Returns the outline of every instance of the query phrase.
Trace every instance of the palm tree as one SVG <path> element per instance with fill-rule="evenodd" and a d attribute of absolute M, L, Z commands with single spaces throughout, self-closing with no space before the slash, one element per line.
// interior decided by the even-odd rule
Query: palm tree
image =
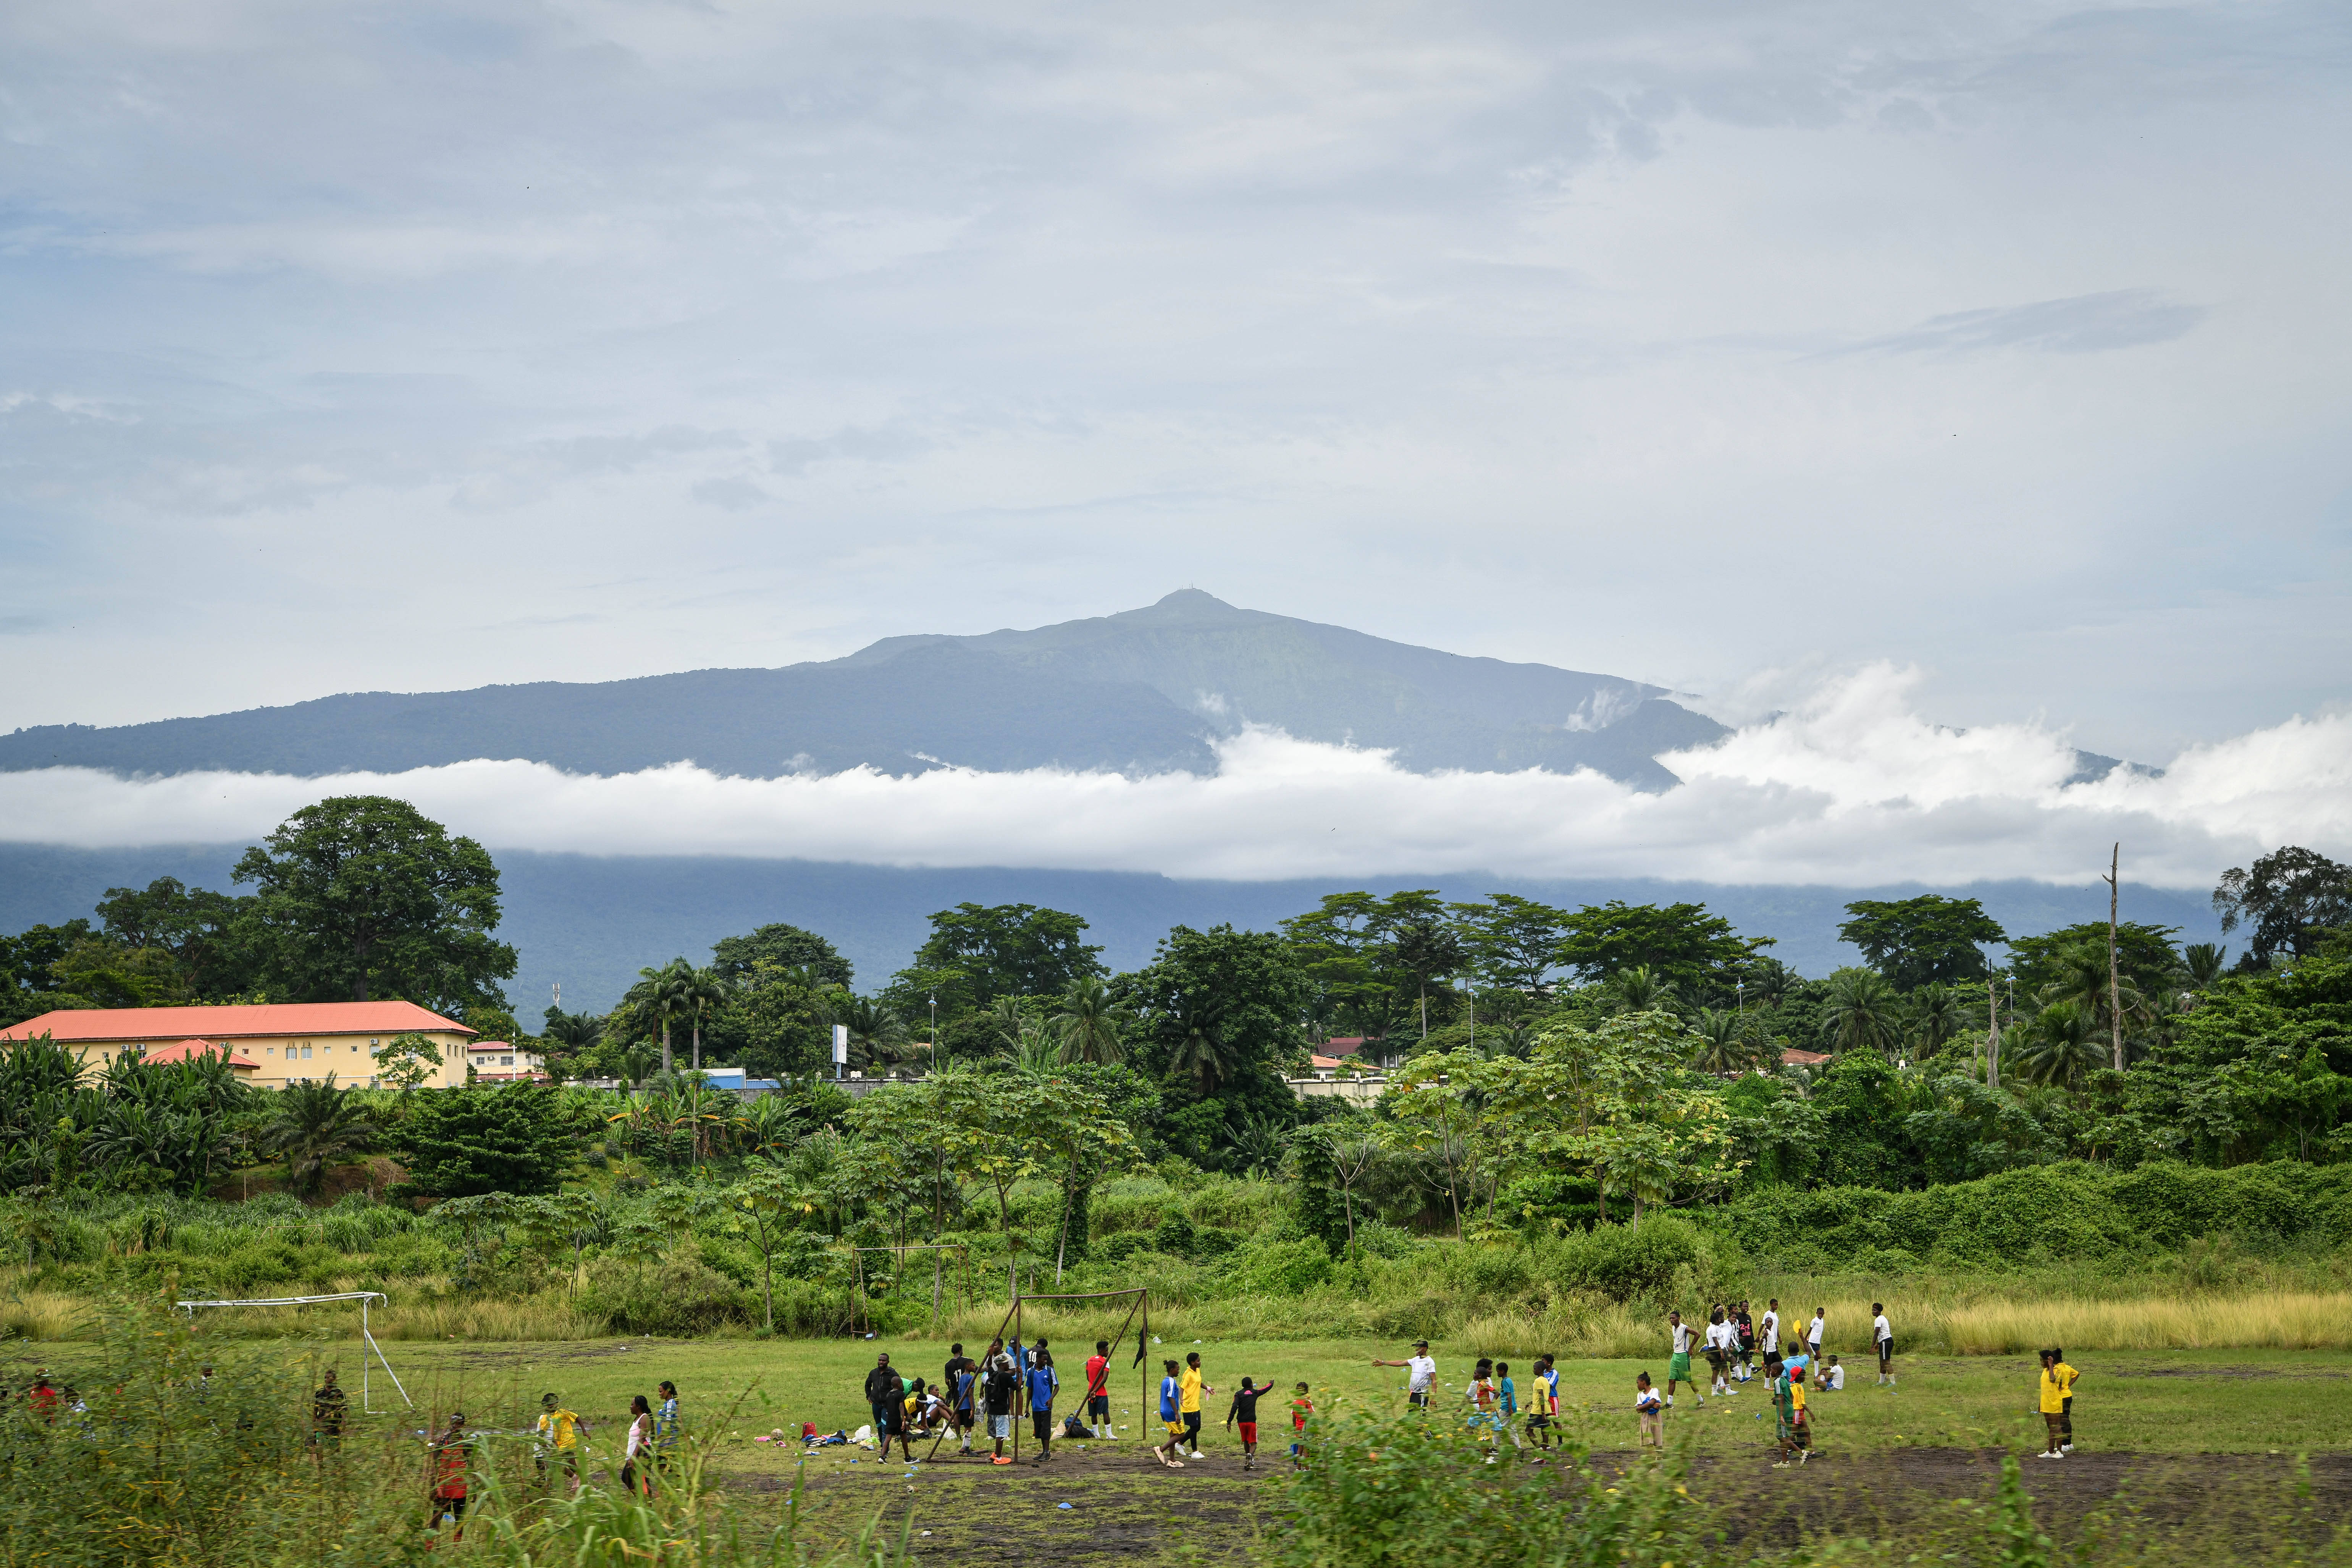
<path fill-rule="evenodd" d="M 1213 1094 L 1229 1069 L 1222 1045 L 1216 1038 L 1213 1026 L 1194 1024 L 1181 1040 L 1171 1058 L 1170 1071 L 1192 1074 L 1202 1096 Z"/>
<path fill-rule="evenodd" d="M 1063 1010 L 1051 1021 L 1060 1031 L 1063 1058 L 1066 1062 L 1118 1063 L 1125 1054 L 1120 1031 L 1121 1016 L 1107 984 L 1097 976 L 1081 976 L 1073 981 L 1062 997 Z"/>
<path fill-rule="evenodd" d="M 2045 1006 L 2030 1026 L 2021 1053 L 2026 1074 L 2032 1082 L 2078 1089 L 2090 1074 L 2105 1063 L 2106 1053 L 2102 1043 L 2103 1032 L 2093 1011 L 2071 1001 L 2059 1001 Z"/>
<path fill-rule="evenodd" d="M 1726 1076 L 1738 1074 L 1745 1067 L 1748 1053 L 1739 1017 L 1736 1014 L 1708 1009 L 1701 1011 L 1696 1025 L 1696 1036 L 1691 1065 L 1702 1071 Z"/>
<path fill-rule="evenodd" d="M 1257 1175 L 1269 1172 L 1280 1163 L 1286 1148 L 1286 1139 L 1281 1125 L 1270 1119 L 1244 1111 L 1238 1124 L 1231 1127 L 1232 1148 L 1244 1174 Z"/>
<path fill-rule="evenodd" d="M 2055 1002 L 2071 1002 L 2085 1012 L 2095 1031 L 2108 1033 L 2111 1005 L 2119 1002 L 2125 1026 L 2152 1018 L 2153 1011 L 2147 998 L 2127 983 L 2118 984 L 2119 997 L 2111 993 L 2111 973 L 2105 946 L 2086 942 L 2062 950 L 2056 956 L 2058 976 L 2041 988 L 2038 998 L 2045 1008 Z"/>
<path fill-rule="evenodd" d="M 1851 967 L 1837 971 L 1829 978 L 1822 1016 L 1823 1034 L 1834 1051 L 1888 1047 L 1900 1039 L 1900 999 L 1891 983 L 1882 973 L 1867 968 Z"/>
<path fill-rule="evenodd" d="M 696 1071 L 700 1069 L 700 1036 L 705 1017 L 724 1004 L 730 992 L 727 984 L 714 968 L 687 969 L 680 995 L 689 1008 L 692 1032 L 691 1066 Z"/>
<path fill-rule="evenodd" d="M 681 956 L 662 968 L 641 968 L 641 982 L 629 992 L 629 999 L 648 1021 L 658 1024 L 662 1073 L 673 1071 L 671 1032 L 673 1021 L 690 1016 L 691 969 Z"/>
<path fill-rule="evenodd" d="M 633 1089 L 644 1082 L 654 1066 L 654 1058 L 643 1042 L 633 1043 L 623 1054 L 620 1065 L 627 1086 Z"/>
<path fill-rule="evenodd" d="M 276 1115 L 264 1132 L 265 1146 L 287 1159 L 289 1185 L 308 1195 L 322 1188 L 327 1167 L 364 1151 L 378 1134 L 362 1102 L 348 1091 L 336 1089 L 331 1071 L 323 1081 L 299 1081 L 289 1085 L 278 1097 Z"/>
<path fill-rule="evenodd" d="M 1763 1007 L 1778 1005 L 1800 982 L 1800 978 L 1790 967 L 1781 961 L 1767 956 L 1758 956 L 1750 961 L 1743 975 L 1742 994 Z"/>
<path fill-rule="evenodd" d="M 2187 946 L 2182 951 L 2182 958 L 2189 973 L 2190 991 L 2201 991 L 2212 984 L 2223 973 L 2227 947 L 2221 944 L 2199 943 Z"/>
<path fill-rule="evenodd" d="M 1948 1042 L 1964 1033 L 1973 1019 L 1958 992 L 1942 982 L 1931 982 L 1914 992 L 1910 999 L 1910 1038 L 1921 1056 L 1933 1056 Z"/>
<path fill-rule="evenodd" d="M 1605 984 L 1606 995 L 1616 1012 L 1630 1013 L 1673 1009 L 1677 1000 L 1675 988 L 1671 981 L 1656 974 L 1649 964 L 1637 964 L 1620 971 Z"/>
<path fill-rule="evenodd" d="M 846 1026 L 852 1052 L 861 1065 L 887 1065 L 901 1060 L 908 1036 L 906 1026 L 891 1010 L 870 998 L 851 996 L 831 1008 L 832 1022 Z"/>

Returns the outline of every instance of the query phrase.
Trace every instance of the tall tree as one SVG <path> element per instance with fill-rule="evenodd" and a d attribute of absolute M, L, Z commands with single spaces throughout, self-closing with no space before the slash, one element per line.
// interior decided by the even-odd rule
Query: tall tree
<path fill-rule="evenodd" d="M 2352 868 L 2316 852 L 2290 845 L 2254 860 L 2250 867 L 2225 871 L 2211 898 L 2225 935 L 2242 924 L 2249 926 L 2249 951 L 2241 962 L 2242 967 L 2263 968 L 2283 951 L 2299 959 L 2315 951 L 2323 935 L 2330 930 L 2352 926 Z"/>
<path fill-rule="evenodd" d="M 250 905 L 261 970 L 271 989 L 298 1001 L 401 997 L 436 1010 L 460 1010 L 470 1002 L 505 1003 L 497 981 L 512 976 L 518 964 L 515 950 L 489 935 L 499 921 L 499 874 L 489 856 L 472 838 L 452 837 L 405 802 L 381 796 L 332 797 L 299 811 L 239 860 L 233 877 L 257 886 Z"/>
<path fill-rule="evenodd" d="M 190 993 L 199 1000 L 214 1001 L 237 994 L 250 986 L 253 959 L 237 926 L 250 900 L 205 889 L 191 889 L 171 876 L 153 879 L 144 889 L 110 888 L 95 908 L 108 935 L 127 947 L 155 949 L 169 952 L 185 977 Z"/>
<path fill-rule="evenodd" d="M 1064 1061 L 1116 1064 L 1124 1056 L 1123 1015 L 1108 984 L 1099 977 L 1084 976 L 1073 981 L 1061 996 L 1061 1010 L 1051 1021 L 1059 1032 Z"/>
<path fill-rule="evenodd" d="M 1827 999 L 1822 1012 L 1824 1035 L 1834 1051 L 1892 1047 L 1900 1038 L 1903 1014 L 1893 984 L 1876 970 L 1858 967 L 1841 968 L 1829 977 Z"/>
<path fill-rule="evenodd" d="M 1604 980 L 1627 968 L 1643 964 L 1695 1001 L 1717 990 L 1728 990 L 1754 953 L 1772 939 L 1742 939 L 1729 922 L 1696 903 L 1634 906 L 1613 900 L 1602 906 L 1587 906 L 1568 916 L 1566 932 L 1559 945 L 1559 961 L 1589 982 Z"/>
<path fill-rule="evenodd" d="M 300 1194 L 314 1194 L 322 1189 L 328 1166 L 365 1151 L 378 1133 L 358 1095 L 337 1088 L 333 1072 L 323 1080 L 307 1080 L 288 1085 L 273 1104 L 277 1114 L 264 1132 L 263 1145 L 287 1161 L 289 1184 Z"/>
<path fill-rule="evenodd" d="M 1569 918 L 1562 910 L 1517 896 L 1496 892 L 1483 903 L 1455 903 L 1450 908 L 1461 929 L 1461 941 L 1481 982 L 1489 989 L 1507 989 L 1531 995 L 1543 994 L 1553 973 L 1560 966 L 1559 949 Z"/>
<path fill-rule="evenodd" d="M 809 969 L 824 982 L 845 987 L 854 984 L 853 965 L 824 937 L 793 925 L 780 922 L 764 925 L 749 934 L 725 938 L 713 944 L 713 969 L 723 981 L 749 980 L 760 964 L 766 964 L 781 970 Z"/>
<path fill-rule="evenodd" d="M 640 980 L 625 995 L 625 1003 L 629 1012 L 646 1026 L 658 1031 L 661 1071 L 665 1076 L 673 1071 L 672 1026 L 693 1016 L 691 968 L 681 956 L 660 967 L 641 968 Z"/>
<path fill-rule="evenodd" d="M 1280 925 L 1293 950 L 1294 964 L 1305 984 L 1302 1009 L 1368 1038 L 1384 1037 L 1396 1020 L 1398 977 L 1391 972 L 1381 925 L 1381 900 L 1368 892 L 1359 890 L 1324 896 L 1315 910 L 1283 921 Z"/>
<path fill-rule="evenodd" d="M 1466 953 L 1459 932 L 1434 889 L 1396 892 L 1381 901 L 1373 924 L 1390 968 L 1412 984 L 1421 1036 L 1424 1040 L 1428 1034 L 1428 991 L 1433 981 L 1459 973 L 1465 964 Z"/>
<path fill-rule="evenodd" d="M 1990 969 L 1979 944 L 1998 944 L 2007 941 L 2003 929 L 1982 910 L 1979 900 L 1929 894 L 1901 900 L 1856 900 L 1844 906 L 1850 917 L 1839 929 L 1840 939 L 1860 949 L 1868 964 L 1887 976 L 1898 989 L 1906 993 L 1927 984 L 1981 981 Z"/>
<path fill-rule="evenodd" d="M 1082 941 L 1088 923 L 1079 916 L 1028 904 L 987 906 L 969 902 L 930 915 L 931 933 L 915 956 L 915 970 L 954 973 L 959 978 L 958 1011 L 985 1011 L 998 997 L 1049 995 L 1064 992 L 1074 979 L 1108 973 L 1099 961 L 1100 946 Z"/>

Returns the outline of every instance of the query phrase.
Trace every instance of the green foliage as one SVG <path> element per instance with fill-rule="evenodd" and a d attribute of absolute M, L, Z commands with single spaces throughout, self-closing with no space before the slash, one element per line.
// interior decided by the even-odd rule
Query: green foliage
<path fill-rule="evenodd" d="M 499 923 L 499 873 L 488 854 L 471 838 L 453 837 L 409 804 L 380 795 L 329 798 L 299 811 L 238 861 L 234 878 L 256 884 L 249 917 L 258 973 L 273 993 L 299 1002 L 402 997 L 437 1011 L 461 1011 L 470 1002 L 505 1003 L 496 982 L 516 973 L 516 951 L 488 934 Z"/>
<path fill-rule="evenodd" d="M 577 1146 L 555 1089 L 528 1083 L 429 1093 L 415 1098 L 410 1115 L 393 1136 L 417 1192 L 446 1197 L 494 1193 L 526 1194 L 552 1193 L 577 1158 Z"/>
<path fill-rule="evenodd" d="M 911 1016 L 923 986 L 938 986 L 942 1014 L 985 1012 L 998 998 L 1060 994 L 1078 977 L 1104 974 L 1099 946 L 1082 942 L 1087 923 L 1082 917 L 1027 904 L 987 906 L 968 902 L 930 915 L 931 931 L 901 980 L 916 984 L 892 992 L 892 1003 Z"/>
<path fill-rule="evenodd" d="M 2095 955 L 2095 965 L 2102 984 L 2105 975 L 2108 927 L 2103 921 L 2065 927 L 2038 935 L 2012 938 L 2010 942 L 2010 972 L 2020 997 L 2039 993 L 2043 987 L 2066 979 L 2071 952 L 2086 950 Z M 2126 921 L 2120 924 L 2116 932 L 2117 967 L 2126 986 L 2151 995 L 2186 978 L 2186 971 L 2173 942 L 2178 928 L 2152 926 Z"/>
<path fill-rule="evenodd" d="M 1979 901 L 1930 894 L 1902 900 L 1857 900 L 1844 906 L 1851 918 L 1839 929 L 1839 939 L 1860 949 L 1868 965 L 1885 974 L 1900 991 L 1908 992 L 1931 982 L 1958 983 L 1983 980 L 1990 971 L 1979 944 L 2000 944 L 2008 940 L 2001 927 L 1983 911 Z"/>
<path fill-rule="evenodd" d="M 1588 906 L 1569 916 L 1559 951 L 1560 963 L 1578 971 L 1586 981 L 1604 981 L 1631 967 L 1644 966 L 1691 1001 L 1727 999 L 1735 977 L 1769 939 L 1741 939 L 1728 921 L 1694 903 L 1634 906 L 1614 900 L 1602 906 Z"/>
<path fill-rule="evenodd" d="M 2255 860 L 2250 867 L 2225 871 L 2212 897 L 2225 934 L 2243 923 L 2251 928 L 2247 966 L 2261 967 L 2283 953 L 2300 958 L 2318 951 L 2326 932 L 2352 926 L 2352 868 L 2300 847 L 2284 847 Z"/>
<path fill-rule="evenodd" d="M 824 936 L 781 921 L 761 926 L 750 934 L 725 938 L 713 944 L 713 968 L 725 981 L 740 983 L 753 980 L 764 970 L 778 973 L 803 970 L 818 984 L 847 988 L 853 983 L 854 968 Z"/>
<path fill-rule="evenodd" d="M 102 1074 L 85 1079 L 82 1058 L 42 1035 L 23 1042 L 0 1043 L 0 1190 L 63 1194 L 79 1189 L 194 1192 L 226 1163 L 255 1098 L 217 1054 L 175 1063 L 150 1065 L 131 1056 L 115 1058 Z"/>

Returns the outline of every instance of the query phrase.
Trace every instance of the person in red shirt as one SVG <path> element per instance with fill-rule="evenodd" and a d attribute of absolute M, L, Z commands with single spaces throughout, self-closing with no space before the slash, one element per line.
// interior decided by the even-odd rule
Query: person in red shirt
<path fill-rule="evenodd" d="M 26 1396 L 32 1411 L 46 1422 L 53 1423 L 60 1405 L 59 1394 L 51 1383 L 46 1369 L 37 1371 L 33 1386 Z"/>
<path fill-rule="evenodd" d="M 1097 1437 L 1107 1441 L 1114 1438 L 1108 1384 L 1109 1363 L 1108 1340 L 1097 1340 L 1095 1354 L 1085 1363 L 1087 1420 Z"/>
<path fill-rule="evenodd" d="M 436 1441 L 431 1451 L 431 1472 L 434 1483 L 431 1494 L 431 1524 L 436 1530 L 445 1518 L 456 1526 L 452 1540 L 463 1541 L 463 1518 L 467 1501 L 467 1450 L 470 1441 L 464 1429 L 466 1418 L 462 1413 L 453 1411 L 446 1433 Z"/>

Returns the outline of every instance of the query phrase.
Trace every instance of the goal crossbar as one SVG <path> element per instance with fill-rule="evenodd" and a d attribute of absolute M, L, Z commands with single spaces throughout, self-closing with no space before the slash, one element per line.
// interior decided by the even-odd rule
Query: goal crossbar
<path fill-rule="evenodd" d="M 367 1352 L 372 1351 L 404 1402 L 413 1410 L 414 1404 L 372 1333 L 368 1318 L 371 1304 L 380 1302 L 388 1306 L 388 1297 L 379 1291 L 358 1291 L 310 1296 L 237 1300 L 183 1300 L 175 1305 L 187 1312 L 192 1322 L 197 1309 L 292 1307 L 356 1301 L 361 1305 L 362 1340 L 366 1348 L 362 1354 L 362 1411 L 374 1415 L 370 1402 Z"/>

